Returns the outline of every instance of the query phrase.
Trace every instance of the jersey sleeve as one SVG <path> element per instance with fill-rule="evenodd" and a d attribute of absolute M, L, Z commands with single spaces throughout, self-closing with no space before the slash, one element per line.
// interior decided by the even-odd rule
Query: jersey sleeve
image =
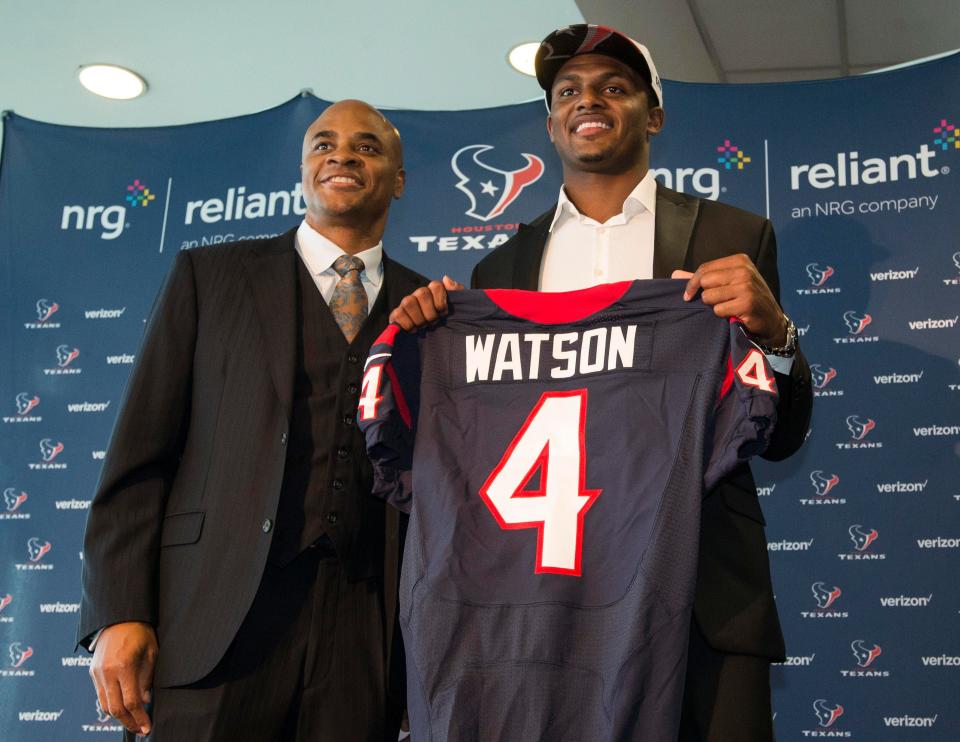
<path fill-rule="evenodd" d="M 365 438 L 367 450 L 374 474 L 373 493 L 403 512 L 410 513 L 412 493 L 412 463 L 419 398 L 420 364 L 417 336 L 403 332 L 398 325 L 390 325 L 380 336 L 372 347 L 365 366 L 358 408 L 358 425 Z"/>
<path fill-rule="evenodd" d="M 775 375 L 762 351 L 747 336 L 741 324 L 732 319 L 729 324 L 729 351 L 726 363 L 726 371 L 719 390 L 712 433 L 709 439 L 707 453 L 708 461 L 704 477 L 704 493 L 711 491 L 716 484 L 739 464 L 765 451 L 776 420 L 776 408 L 778 396 Z"/>

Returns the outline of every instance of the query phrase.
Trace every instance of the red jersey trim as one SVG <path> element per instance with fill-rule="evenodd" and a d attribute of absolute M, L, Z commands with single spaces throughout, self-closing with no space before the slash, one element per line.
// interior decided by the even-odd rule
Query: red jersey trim
<path fill-rule="evenodd" d="M 507 289 L 489 289 L 484 291 L 489 299 L 505 312 L 519 318 L 543 324 L 561 324 L 582 320 L 610 306 L 623 297 L 630 288 L 632 281 L 622 281 L 569 292 L 537 292 Z"/>

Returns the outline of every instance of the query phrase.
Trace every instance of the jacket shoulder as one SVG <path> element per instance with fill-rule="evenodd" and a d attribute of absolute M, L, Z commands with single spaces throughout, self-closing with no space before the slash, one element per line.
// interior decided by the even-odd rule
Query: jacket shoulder
<path fill-rule="evenodd" d="M 555 211 L 555 206 L 544 212 L 527 224 L 521 224 L 518 232 L 512 236 L 508 241 L 496 248 L 477 263 L 474 269 L 474 275 L 484 275 L 497 274 L 512 268 L 518 253 L 529 245 L 531 240 L 536 240 L 538 233 L 542 232 L 544 242 Z"/>
<path fill-rule="evenodd" d="M 741 208 L 728 204 L 673 190 L 658 183 L 658 197 L 672 202 L 678 205 L 698 205 L 700 220 L 721 220 L 741 225 L 746 227 L 753 226 L 759 229 L 769 220 L 765 217 Z"/>

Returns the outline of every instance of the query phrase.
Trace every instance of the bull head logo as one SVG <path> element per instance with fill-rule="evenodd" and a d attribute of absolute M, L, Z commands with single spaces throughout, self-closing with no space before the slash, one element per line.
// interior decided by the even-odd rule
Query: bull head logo
<path fill-rule="evenodd" d="M 828 706 L 825 699 L 818 699 L 812 704 L 820 726 L 824 728 L 830 727 L 844 712 L 843 706 L 838 704 L 832 708 Z"/>
<path fill-rule="evenodd" d="M 465 213 L 469 216 L 485 222 L 501 215 L 517 198 L 523 189 L 538 180 L 544 172 L 544 163 L 538 156 L 521 152 L 526 161 L 525 166 L 513 171 L 502 170 L 488 165 L 480 161 L 479 156 L 484 152 L 493 149 L 492 145 L 476 144 L 463 147 L 454 154 L 451 160 L 451 167 L 460 180 L 455 186 L 470 199 L 470 207 Z"/>

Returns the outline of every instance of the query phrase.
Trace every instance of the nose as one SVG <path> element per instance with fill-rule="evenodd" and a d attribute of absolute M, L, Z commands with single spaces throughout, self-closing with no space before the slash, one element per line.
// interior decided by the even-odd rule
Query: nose
<path fill-rule="evenodd" d="M 604 106 L 604 101 L 600 91 L 590 87 L 584 87 L 577 101 L 577 110 L 588 110 Z"/>
<path fill-rule="evenodd" d="M 349 149 L 337 149 L 330 153 L 327 158 L 327 163 L 343 166 L 357 166 L 362 162 L 353 150 Z"/>

